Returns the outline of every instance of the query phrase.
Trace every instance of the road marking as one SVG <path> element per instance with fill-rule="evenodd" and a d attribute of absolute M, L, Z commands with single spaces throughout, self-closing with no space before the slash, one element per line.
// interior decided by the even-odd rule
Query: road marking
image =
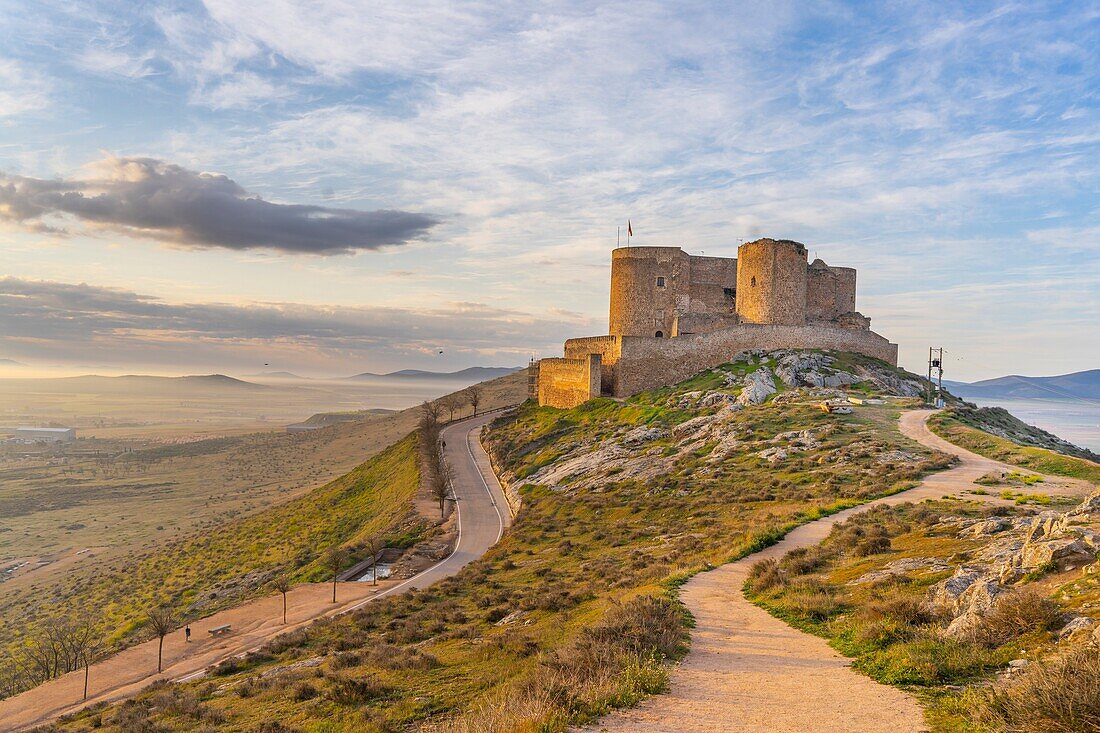
<path fill-rule="evenodd" d="M 492 492 L 489 487 L 485 478 L 472 451 L 470 440 L 472 430 L 467 432 L 466 437 L 466 445 L 468 453 L 475 470 L 483 485 L 497 514 L 499 526 L 498 534 L 495 542 L 499 542 L 503 534 L 504 528 L 504 520 L 498 504 Z"/>

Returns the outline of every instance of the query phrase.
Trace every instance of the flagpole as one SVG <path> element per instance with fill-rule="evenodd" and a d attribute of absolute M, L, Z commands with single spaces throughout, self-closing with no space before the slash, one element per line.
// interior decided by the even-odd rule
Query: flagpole
<path fill-rule="evenodd" d="M 617 226 L 616 248 L 620 248 L 620 235 L 621 225 Z"/>

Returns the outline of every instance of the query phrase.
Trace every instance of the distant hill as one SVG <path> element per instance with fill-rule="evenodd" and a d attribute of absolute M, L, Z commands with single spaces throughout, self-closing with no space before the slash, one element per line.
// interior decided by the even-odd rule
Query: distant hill
<path fill-rule="evenodd" d="M 475 383 L 508 375 L 523 367 L 470 367 L 456 372 L 436 372 L 412 369 L 407 369 L 384 374 L 363 373 L 347 377 L 348 380 L 366 381 L 387 379 L 430 381 L 428 380 Z"/>
<path fill-rule="evenodd" d="M 72 377 L 25 379 L 4 379 L 0 382 L 17 383 L 31 390 L 43 392 L 76 393 L 83 392 L 106 393 L 137 393 L 143 391 L 158 393 L 181 393 L 201 391 L 234 392 L 267 390 L 269 387 L 219 374 L 170 377 L 143 375 L 106 376 L 88 375 Z"/>
<path fill-rule="evenodd" d="M 286 371 L 270 371 L 268 372 L 264 372 L 244 375 L 245 377 L 256 378 L 292 379 L 297 380 L 307 380 L 311 378 L 305 377 Z"/>
<path fill-rule="evenodd" d="M 986 399 L 1100 399 L 1100 368 L 1063 375 L 1047 377 L 1032 377 L 1017 375 L 1012 375 L 970 383 L 944 381 L 945 385 L 954 394 L 965 399 L 971 398 Z"/>

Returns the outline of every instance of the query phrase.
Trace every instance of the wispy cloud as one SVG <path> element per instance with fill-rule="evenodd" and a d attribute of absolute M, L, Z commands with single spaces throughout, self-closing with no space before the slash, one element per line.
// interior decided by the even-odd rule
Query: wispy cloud
<path fill-rule="evenodd" d="M 43 74 L 18 61 L 0 58 L 0 121 L 5 117 L 10 117 L 47 108 L 51 101 L 52 82 Z"/>

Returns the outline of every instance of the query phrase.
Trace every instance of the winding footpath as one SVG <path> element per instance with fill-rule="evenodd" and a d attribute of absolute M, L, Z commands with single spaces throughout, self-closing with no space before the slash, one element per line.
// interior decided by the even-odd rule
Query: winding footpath
<path fill-rule="evenodd" d="M 331 603 L 332 583 L 298 585 L 288 593 L 287 624 L 282 624 L 282 599 L 278 594 L 258 599 L 191 623 L 192 641 L 187 644 L 180 629 L 164 639 L 164 673 L 156 674 L 157 643 L 156 639 L 129 648 L 90 667 L 88 701 L 82 701 L 84 670 L 76 671 L 0 702 L 0 732 L 23 730 L 97 702 L 119 700 L 134 694 L 158 679 L 185 681 L 203 676 L 208 667 L 260 647 L 278 635 L 307 625 L 316 620 L 353 611 L 377 599 L 424 587 L 459 572 L 462 567 L 481 556 L 500 539 L 511 520 L 506 499 L 477 436 L 483 427 L 497 415 L 489 414 L 454 422 L 444 428 L 445 460 L 455 470 L 454 491 L 456 498 L 458 539 L 451 555 L 406 581 L 381 581 L 378 586 L 356 582 L 338 583 L 338 604 Z M 208 629 L 231 623 L 233 632 L 216 638 L 207 633 Z"/>
<path fill-rule="evenodd" d="M 763 558 L 778 558 L 796 548 L 815 545 L 827 536 L 834 525 L 874 505 L 892 505 L 955 494 L 973 487 L 973 480 L 991 471 L 1021 470 L 966 451 L 931 433 L 926 426 L 930 411 L 904 412 L 899 425 L 903 434 L 923 445 L 959 457 L 958 465 L 927 477 L 914 489 L 862 505 L 796 528 L 779 543 L 740 560 L 697 575 L 682 588 L 681 597 L 695 619 L 690 652 L 673 673 L 669 693 L 651 698 L 638 707 L 615 713 L 592 727 L 610 733 L 645 731 L 649 733 L 728 733 L 741 732 L 794 733 L 905 732 L 925 730 L 922 711 L 915 699 L 895 687 L 885 686 L 851 669 L 848 660 L 830 648 L 824 639 L 798 631 L 747 600 L 741 590 L 751 566 Z M 1093 489 L 1087 482 L 1047 476 L 1044 490 L 1084 497 Z"/>

